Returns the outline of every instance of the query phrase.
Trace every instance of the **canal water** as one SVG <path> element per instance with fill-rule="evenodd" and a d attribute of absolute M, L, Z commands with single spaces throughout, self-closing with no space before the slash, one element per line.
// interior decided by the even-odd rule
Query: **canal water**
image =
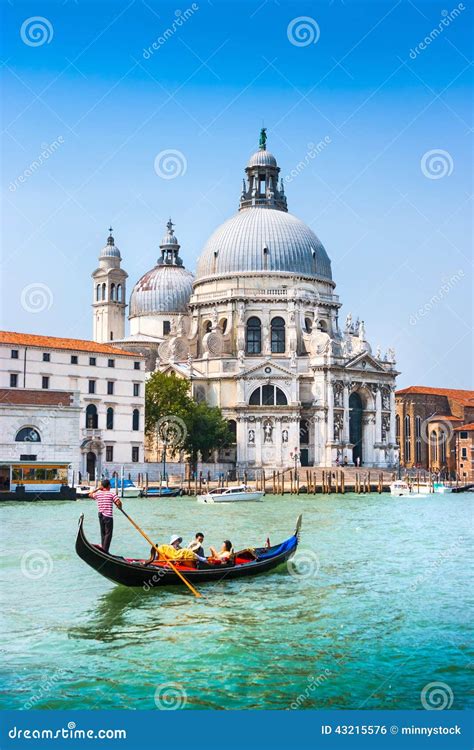
<path fill-rule="evenodd" d="M 236 548 L 281 541 L 292 534 L 298 514 L 304 514 L 300 548 L 293 564 L 256 579 L 202 585 L 203 598 L 197 601 L 185 588 L 146 591 L 116 586 L 92 571 L 74 553 L 78 514 L 85 513 L 85 532 L 93 542 L 99 539 L 95 502 L 7 504 L 0 506 L 2 554 L 2 708 L 104 709 L 203 708 L 228 709 L 303 709 L 311 708 L 422 709 L 427 701 L 462 709 L 474 703 L 469 690 L 469 671 L 474 659 L 469 644 L 469 622 L 474 620 L 470 598 L 470 528 L 472 493 L 453 495 L 392 499 L 389 495 L 266 497 L 263 503 L 205 506 L 191 498 L 127 500 L 124 505 L 132 517 L 158 541 L 167 541 L 170 533 L 180 533 L 186 542 L 202 529 L 206 544 L 218 545 L 229 537 Z M 118 511 L 111 552 L 144 557 L 149 547 Z"/>

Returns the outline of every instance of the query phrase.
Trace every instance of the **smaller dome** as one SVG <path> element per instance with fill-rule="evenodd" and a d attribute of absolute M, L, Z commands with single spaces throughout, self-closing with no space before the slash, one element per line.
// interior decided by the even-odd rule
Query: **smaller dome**
<path fill-rule="evenodd" d="M 112 235 L 112 228 L 108 228 L 110 233 L 107 241 L 107 245 L 102 249 L 100 254 L 99 259 L 108 258 L 116 258 L 121 261 L 121 256 L 119 248 L 115 244 L 114 238 Z"/>
<path fill-rule="evenodd" d="M 194 278 L 193 274 L 180 265 L 156 266 L 142 277 L 134 287 L 130 299 L 130 318 L 138 316 L 165 313 L 181 313 L 186 312 L 188 303 L 191 295 Z"/>
<path fill-rule="evenodd" d="M 255 152 L 250 158 L 248 162 L 247 167 L 248 168 L 259 166 L 264 166 L 277 167 L 277 163 L 276 159 L 272 153 L 264 149 L 259 149 L 259 151 Z"/>
<path fill-rule="evenodd" d="M 167 224 L 167 233 L 163 237 L 160 243 L 160 248 L 172 245 L 179 245 L 177 237 L 174 235 L 173 224 L 170 218 Z"/>

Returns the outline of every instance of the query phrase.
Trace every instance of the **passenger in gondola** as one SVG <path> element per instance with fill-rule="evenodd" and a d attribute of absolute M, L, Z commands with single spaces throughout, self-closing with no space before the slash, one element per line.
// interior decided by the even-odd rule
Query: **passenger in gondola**
<path fill-rule="evenodd" d="M 212 557 L 208 559 L 210 563 L 226 563 L 230 561 L 233 555 L 233 551 L 232 544 L 230 540 L 224 540 L 221 548 L 219 552 L 211 546 L 210 549 Z"/>
<path fill-rule="evenodd" d="M 201 532 L 196 532 L 195 539 L 188 544 L 188 549 L 189 549 L 196 553 L 199 557 L 204 558 L 205 556 L 205 552 L 203 546 L 204 538 L 204 534 Z"/>
<path fill-rule="evenodd" d="M 169 542 L 170 546 L 174 547 L 175 550 L 178 550 L 182 549 L 181 544 L 183 540 L 180 536 L 176 535 L 172 535 Z"/>

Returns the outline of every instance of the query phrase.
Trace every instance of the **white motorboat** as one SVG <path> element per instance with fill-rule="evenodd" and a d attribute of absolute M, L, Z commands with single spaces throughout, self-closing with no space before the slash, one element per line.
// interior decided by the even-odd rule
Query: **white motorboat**
<path fill-rule="evenodd" d="M 390 486 L 390 491 L 392 496 L 408 496 L 412 497 L 423 498 L 428 497 L 429 492 L 419 492 L 419 487 L 415 484 L 411 484 L 403 480 L 397 480 L 392 482 Z"/>
<path fill-rule="evenodd" d="M 94 488 L 88 485 L 79 485 L 75 487 L 76 493 L 76 497 L 88 497 L 90 492 L 93 491 Z"/>
<path fill-rule="evenodd" d="M 233 487 L 219 487 L 209 491 L 208 493 L 196 496 L 199 503 L 208 503 L 212 504 L 217 503 L 242 502 L 253 502 L 263 500 L 264 492 L 265 491 L 253 490 L 245 485 L 241 485 Z"/>
<path fill-rule="evenodd" d="M 117 492 L 120 497 L 129 498 L 135 498 L 142 497 L 143 493 L 141 489 L 135 485 L 132 480 L 127 479 L 123 479 L 123 490 L 121 481 L 115 482 L 113 479 L 111 482 L 111 489 Z"/>

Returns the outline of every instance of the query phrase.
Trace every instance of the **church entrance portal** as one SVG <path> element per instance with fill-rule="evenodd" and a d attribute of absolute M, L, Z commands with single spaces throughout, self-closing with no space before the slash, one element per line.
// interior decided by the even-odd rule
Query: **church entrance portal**
<path fill-rule="evenodd" d="M 353 461 L 357 466 L 357 459 L 359 459 L 359 463 L 362 464 L 363 455 L 362 454 L 362 441 L 363 435 L 362 422 L 363 406 L 361 396 L 357 393 L 351 393 L 349 400 L 349 435 L 350 441 L 353 445 Z"/>

